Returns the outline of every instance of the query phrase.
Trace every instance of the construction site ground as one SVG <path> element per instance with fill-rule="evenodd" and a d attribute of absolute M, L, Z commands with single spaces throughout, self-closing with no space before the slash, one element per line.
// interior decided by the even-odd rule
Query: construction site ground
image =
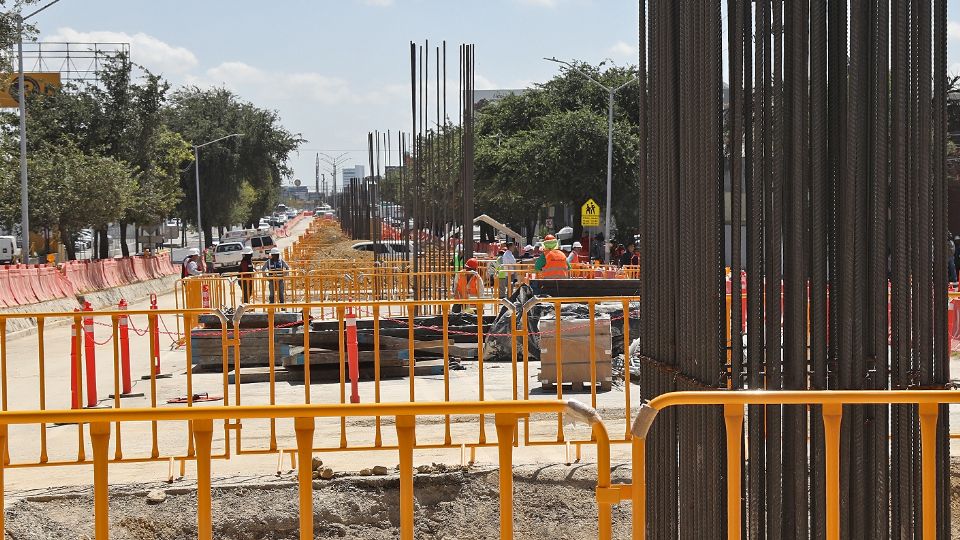
<path fill-rule="evenodd" d="M 297 498 L 289 455 L 278 464 L 278 453 L 269 451 L 269 421 L 243 421 L 242 449 L 261 453 L 236 455 L 235 431 L 230 433 L 231 459 L 213 461 L 215 538 L 293 538 L 296 534 Z M 398 462 L 396 450 L 338 451 L 343 435 L 340 419 L 317 419 L 315 446 L 331 449 L 317 454 L 337 474 L 333 481 L 316 480 L 317 537 L 377 538 L 398 533 L 397 480 L 392 471 Z M 582 538 L 595 536 L 596 514 L 593 492 L 595 452 L 589 444 L 583 446 L 580 464 L 574 462 L 575 447 L 562 444 L 529 446 L 522 443 L 515 449 L 518 538 Z M 473 468 L 461 469 L 470 455 L 458 447 L 414 451 L 414 466 L 441 464 L 454 472 L 418 474 L 418 538 L 497 538 L 496 447 L 477 448 Z M 171 468 L 167 461 L 110 464 L 111 520 L 115 538 L 193 538 L 195 465 L 188 460 L 183 478 L 175 466 L 173 484 L 166 483 Z M 4 478 L 10 538 L 85 538 L 92 529 L 92 466 L 68 465 L 60 467 L 7 468 Z M 39 409 L 39 369 L 36 333 L 11 336 L 7 343 L 8 409 Z M 61 323 L 44 329 L 46 409 L 70 408 L 70 326 Z M 169 347 L 175 336 L 161 335 L 161 367 L 171 378 L 156 379 L 159 407 L 185 407 L 166 403 L 168 399 L 187 395 L 185 349 Z M 587 426 L 559 424 L 555 415 L 541 415 L 520 424 L 521 442 L 526 428 L 531 441 L 555 441 L 561 428 L 567 441 L 590 440 Z M 131 331 L 131 359 L 137 397 L 123 398 L 122 407 L 149 407 L 150 381 L 139 378 L 148 372 L 149 340 Z M 625 390 L 622 384 L 598 394 L 596 405 L 613 438 L 622 439 L 628 427 L 625 418 Z M 73 462 L 79 457 L 77 425 L 46 426 L 47 460 Z M 11 426 L 11 464 L 38 462 L 41 449 L 40 427 Z M 513 398 L 513 372 L 511 363 L 486 363 L 483 370 L 484 400 Z M 150 423 L 123 424 L 120 441 L 124 458 L 149 457 L 152 444 Z M 450 372 L 450 399 L 479 399 L 479 363 L 465 360 L 463 370 Z M 114 381 L 112 341 L 98 347 L 97 382 L 102 406 L 111 406 Z M 161 455 L 183 455 L 187 450 L 188 432 L 186 422 L 160 424 L 157 437 Z M 344 421 L 348 446 L 373 446 L 376 435 L 375 418 L 355 418 Z M 444 375 L 416 376 L 414 387 L 416 401 L 442 401 L 445 397 Z M 452 417 L 450 432 L 454 443 L 480 443 L 481 422 L 475 417 Z M 411 384 L 406 377 L 380 381 L 380 402 L 409 402 Z M 418 418 L 417 443 L 443 443 L 446 428 L 442 417 Z M 224 395 L 222 372 L 194 372 L 192 392 Z M 311 403 L 341 403 L 340 382 L 314 382 L 310 385 Z M 270 385 L 266 382 L 241 383 L 241 405 L 269 404 Z M 306 389 L 302 382 L 276 382 L 276 403 L 303 403 Z M 629 481 L 629 444 L 616 444 L 612 452 L 616 480 Z M 537 362 L 530 362 L 526 378 L 532 399 L 552 399 L 557 395 L 540 390 Z M 277 421 L 278 449 L 295 449 L 292 420 Z M 380 419 L 382 445 L 395 445 L 396 435 L 391 417 Z M 144 494 L 156 488 L 168 490 L 168 500 L 156 506 L 146 506 Z M 220 421 L 215 423 L 213 455 L 225 452 L 225 431 Z M 623 509 L 614 511 L 616 537 L 626 537 L 627 519 Z M 358 470 L 385 465 L 391 474 L 385 477 L 357 477 Z M 360 381 L 361 402 L 374 402 L 374 381 Z M 159 308 L 175 307 L 174 291 L 157 291 Z M 492 415 L 482 423 L 486 443 L 497 441 Z M 279 245 L 288 246 L 310 223 L 306 219 Z M 641 387 L 631 383 L 631 410 L 640 405 Z M 147 329 L 146 316 L 133 316 L 132 328 Z M 98 325 L 97 342 L 108 340 L 111 329 Z M 166 316 L 160 330 L 174 331 L 175 319 Z M 589 391 L 564 396 L 591 403 Z M 230 404 L 236 404 L 232 379 L 227 392 Z M 129 309 L 148 309 L 148 301 L 137 301 Z M 950 424 L 960 427 L 960 416 L 953 409 Z M 522 396 L 524 374 L 521 364 L 517 375 Z M 110 457 L 115 455 L 117 438 L 111 437 Z M 87 436 L 84 451 L 88 459 L 92 452 Z M 219 406 L 223 400 L 193 406 Z M 953 478 L 960 474 L 956 461 Z"/>

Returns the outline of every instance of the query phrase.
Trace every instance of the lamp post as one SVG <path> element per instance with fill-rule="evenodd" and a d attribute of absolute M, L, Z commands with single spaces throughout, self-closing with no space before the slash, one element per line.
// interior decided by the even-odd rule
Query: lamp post
<path fill-rule="evenodd" d="M 605 230 L 604 229 L 605 242 L 610 242 L 610 231 L 612 210 L 611 206 L 612 184 L 612 164 L 613 142 L 613 115 L 614 97 L 618 91 L 638 80 L 637 76 L 621 85 L 613 88 L 606 86 L 576 66 L 568 62 L 554 58 L 543 58 L 546 60 L 564 65 L 570 69 L 575 71 L 602 88 L 608 93 L 608 140 L 607 163 L 606 196 Z M 610 262 L 610 256 L 609 249 L 604 248 L 604 261 L 609 264 Z"/>
<path fill-rule="evenodd" d="M 25 117 L 26 113 L 25 81 L 23 65 L 23 23 L 34 16 L 55 4 L 61 0 L 54 0 L 25 16 L 16 15 L 18 39 L 18 93 L 20 150 L 21 202 L 21 262 L 29 262 L 29 244 L 30 240 L 28 183 L 26 131 Z"/>
<path fill-rule="evenodd" d="M 199 172 L 199 148 L 230 138 L 243 136 L 243 133 L 233 133 L 208 142 L 193 146 L 195 154 L 195 167 L 197 215 L 198 240 L 199 250 L 203 251 L 203 232 L 201 218 L 201 214 Z"/>

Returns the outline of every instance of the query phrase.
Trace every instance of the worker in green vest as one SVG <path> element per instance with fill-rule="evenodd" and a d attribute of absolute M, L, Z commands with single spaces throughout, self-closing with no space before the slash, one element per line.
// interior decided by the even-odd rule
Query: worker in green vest
<path fill-rule="evenodd" d="M 504 248 L 500 248 L 498 252 L 498 256 L 490 266 L 490 276 L 496 280 L 498 293 L 498 298 L 504 298 L 507 296 L 508 274 L 504 262 L 504 255 L 506 251 Z"/>

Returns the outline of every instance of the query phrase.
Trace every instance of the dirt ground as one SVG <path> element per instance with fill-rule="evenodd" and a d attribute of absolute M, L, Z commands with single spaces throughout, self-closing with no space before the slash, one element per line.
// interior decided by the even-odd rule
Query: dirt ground
<path fill-rule="evenodd" d="M 515 538 L 522 539 L 583 539 L 596 537 L 597 511 L 593 492 L 597 472 L 593 465 L 523 465 L 514 469 Z M 499 472 L 495 469 L 478 467 L 439 474 L 417 474 L 415 479 L 416 509 L 416 539 L 474 539 L 499 538 Z M 399 479 L 393 470 L 387 477 L 340 476 L 328 481 L 314 480 L 315 538 L 383 539 L 399 537 Z M 295 475 L 280 477 L 237 477 L 215 481 L 213 492 L 214 538 L 234 540 L 262 539 L 273 540 L 298 538 L 298 507 Z M 185 482 L 174 484 L 130 484 L 111 487 L 111 539 L 172 540 L 196 538 L 194 483 Z M 92 493 L 88 487 L 28 494 L 7 508 L 7 538 L 17 540 L 92 539 Z M 629 503 L 613 508 L 614 538 L 629 538 Z M 166 490 L 168 498 L 159 504 L 146 504 L 146 493 L 156 489 Z M 629 482 L 629 467 L 614 469 L 613 482 Z"/>
<path fill-rule="evenodd" d="M 594 465 L 524 465 L 514 468 L 514 507 L 515 537 L 519 539 L 583 539 L 596 537 L 597 510 L 593 490 L 597 473 Z M 415 475 L 416 513 L 416 539 L 482 539 L 499 537 L 499 473 L 495 468 L 481 467 Z M 298 511 L 296 477 L 293 473 L 281 476 L 233 477 L 214 480 L 213 489 L 214 538 L 233 540 L 281 540 L 298 538 Z M 387 476 L 362 476 L 340 474 L 331 480 L 314 480 L 315 538 L 348 538 L 367 540 L 399 537 L 399 479 L 393 469 Z M 175 483 L 129 484 L 111 486 L 111 537 L 120 540 L 174 540 L 196 538 L 194 482 L 187 480 Z M 7 508 L 7 540 L 93 539 L 92 493 L 88 486 L 14 493 L 7 499 L 16 501 Z M 951 470 L 952 538 L 960 538 L 960 458 L 953 458 Z M 626 502 L 613 508 L 613 538 L 629 538 L 630 504 Z M 629 482 L 629 464 L 614 467 L 613 482 Z M 158 504 L 147 504 L 146 494 L 154 489 L 166 492 L 166 499 Z"/>

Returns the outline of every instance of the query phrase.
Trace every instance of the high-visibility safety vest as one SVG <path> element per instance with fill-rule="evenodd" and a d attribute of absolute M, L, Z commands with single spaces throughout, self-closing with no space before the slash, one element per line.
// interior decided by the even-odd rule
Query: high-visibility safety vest
<path fill-rule="evenodd" d="M 569 277 L 569 265 L 565 256 L 560 250 L 549 250 L 544 253 L 545 263 L 539 273 L 539 278 L 565 278 Z"/>
<path fill-rule="evenodd" d="M 480 279 L 476 272 L 469 270 L 459 272 L 456 283 L 456 297 L 461 299 L 466 298 L 479 298 L 480 288 Z"/>
<path fill-rule="evenodd" d="M 507 272 L 504 267 L 503 260 L 503 255 L 497 257 L 491 265 L 491 275 L 492 275 L 500 279 L 503 279 L 507 277 Z"/>

